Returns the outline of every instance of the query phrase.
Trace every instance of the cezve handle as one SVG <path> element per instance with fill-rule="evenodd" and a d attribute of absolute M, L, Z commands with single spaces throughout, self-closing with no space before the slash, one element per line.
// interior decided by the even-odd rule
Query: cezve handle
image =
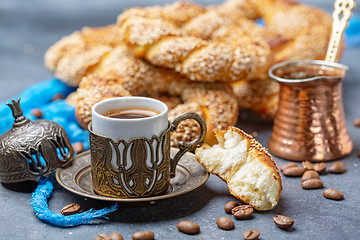
<path fill-rule="evenodd" d="M 328 48 L 325 59 L 325 61 L 332 62 L 336 62 L 338 57 L 339 50 L 341 43 L 342 36 L 345 29 L 347 28 L 349 19 L 352 15 L 352 11 L 355 7 L 355 0 L 336 0 L 334 5 L 333 20 L 332 28 L 332 32 Z"/>

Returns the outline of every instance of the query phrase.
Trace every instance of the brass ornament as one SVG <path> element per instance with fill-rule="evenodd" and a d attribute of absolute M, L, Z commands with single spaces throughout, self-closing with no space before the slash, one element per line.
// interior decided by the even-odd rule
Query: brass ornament
<path fill-rule="evenodd" d="M 309 61 L 303 61 L 285 62 L 274 65 L 269 71 L 270 77 L 280 83 L 280 98 L 278 110 L 275 119 L 272 133 L 269 142 L 269 150 L 275 155 L 285 159 L 297 161 L 303 161 L 308 160 L 313 162 L 328 161 L 344 157 L 351 153 L 353 148 L 353 144 L 349 134 L 347 128 L 342 99 L 342 82 L 348 68 L 341 64 L 322 61 L 311 60 Z M 309 74 L 311 76 L 298 79 L 290 74 L 294 73 L 299 74 Z"/>
<path fill-rule="evenodd" d="M 12 103 L 8 103 L 15 119 L 12 128 L 0 136 L 0 181 L 6 183 L 13 183 L 31 180 L 37 181 L 42 176 L 49 176 L 52 171 L 69 163 L 73 155 L 73 150 L 71 144 L 65 131 L 59 124 L 49 120 L 41 120 L 31 121 L 23 116 L 23 112 L 20 106 L 20 97 L 16 101 L 12 100 Z"/>
<path fill-rule="evenodd" d="M 202 145 L 204 141 L 206 133 L 206 124 L 202 117 L 194 113 L 185 113 L 177 118 L 172 124 L 169 123 L 168 128 L 159 136 L 154 135 L 151 139 L 143 137 L 133 138 L 128 141 L 121 139 L 115 141 L 105 136 L 93 133 L 90 122 L 88 127 L 90 134 L 91 172 L 94 192 L 102 196 L 121 198 L 136 198 L 153 196 L 161 194 L 167 191 L 170 183 L 170 178 L 174 176 L 177 163 L 186 152 Z M 170 155 L 170 135 L 171 131 L 175 131 L 179 123 L 187 119 L 195 119 L 200 125 L 200 134 L 197 139 L 189 143 L 182 143 L 179 151 L 171 160 Z"/>

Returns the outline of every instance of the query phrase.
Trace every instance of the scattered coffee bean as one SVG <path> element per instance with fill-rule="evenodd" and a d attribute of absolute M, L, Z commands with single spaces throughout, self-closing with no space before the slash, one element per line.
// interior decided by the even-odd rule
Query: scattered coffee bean
<path fill-rule="evenodd" d="M 246 230 L 243 235 L 244 240 L 257 240 L 259 238 L 260 234 L 260 232 L 254 229 L 248 229 L 250 230 Z"/>
<path fill-rule="evenodd" d="M 57 100 L 64 99 L 64 95 L 60 93 L 56 94 L 55 94 L 52 99 L 51 101 L 56 101 Z"/>
<path fill-rule="evenodd" d="M 274 223 L 279 227 L 283 229 L 288 229 L 293 226 L 294 222 L 295 221 L 291 218 L 281 215 L 276 215 L 273 219 Z"/>
<path fill-rule="evenodd" d="M 290 177 L 301 177 L 302 175 L 305 171 L 305 169 L 298 167 L 292 167 L 285 169 L 283 172 L 284 175 Z"/>
<path fill-rule="evenodd" d="M 105 234 L 101 234 L 97 236 L 96 235 L 95 240 L 111 240 L 111 238 Z"/>
<path fill-rule="evenodd" d="M 217 219 L 216 223 L 219 228 L 226 230 L 231 230 L 235 228 L 234 222 L 228 217 L 219 217 L 221 218 Z"/>
<path fill-rule="evenodd" d="M 318 189 L 323 188 L 323 183 L 321 179 L 310 179 L 306 180 L 301 184 L 302 188 L 307 190 L 312 189 Z"/>
<path fill-rule="evenodd" d="M 43 117 L 43 113 L 41 109 L 37 108 L 35 108 L 31 110 L 32 115 L 36 117 L 37 118 L 42 118 Z"/>
<path fill-rule="evenodd" d="M 326 189 L 325 191 L 324 189 L 323 196 L 326 198 L 334 200 L 341 200 L 345 197 L 343 195 L 340 191 L 333 189 Z"/>
<path fill-rule="evenodd" d="M 232 213 L 235 218 L 238 219 L 242 219 L 250 217 L 253 213 L 253 208 L 249 205 L 241 205 L 232 209 Z"/>
<path fill-rule="evenodd" d="M 282 172 L 286 169 L 292 167 L 298 167 L 296 163 L 290 162 L 292 163 L 288 163 L 281 166 L 280 169 Z"/>
<path fill-rule="evenodd" d="M 323 162 L 319 162 L 321 163 L 316 163 L 314 166 L 314 170 L 316 171 L 321 175 L 325 174 L 326 172 L 326 167 L 327 167 L 325 163 Z"/>
<path fill-rule="evenodd" d="M 123 240 L 123 236 L 119 233 L 113 233 L 109 235 L 110 239 L 113 240 Z"/>
<path fill-rule="evenodd" d="M 355 118 L 353 122 L 354 126 L 359 127 L 360 127 L 360 118 L 356 118 L 356 120 Z"/>
<path fill-rule="evenodd" d="M 189 234 L 198 234 L 200 232 L 200 228 L 199 225 L 193 222 L 189 221 L 182 221 L 177 224 L 177 228 L 182 232 Z"/>
<path fill-rule="evenodd" d="M 328 171 L 331 173 L 341 174 L 345 172 L 346 172 L 346 168 L 344 164 L 341 162 L 337 161 L 335 162 L 330 166 Z"/>
<path fill-rule="evenodd" d="M 81 207 L 80 205 L 75 203 L 72 203 L 67 205 L 61 209 L 61 214 L 65 216 L 72 215 L 78 213 L 80 211 Z"/>
<path fill-rule="evenodd" d="M 311 162 L 309 161 L 304 161 L 303 160 L 302 165 L 305 170 L 306 171 L 310 170 L 314 170 L 314 168 Z"/>
<path fill-rule="evenodd" d="M 360 152 L 359 150 L 357 154 L 358 156 L 360 159 Z"/>
<path fill-rule="evenodd" d="M 225 212 L 229 214 L 233 213 L 230 211 L 235 207 L 239 206 L 239 203 L 238 203 L 234 201 L 231 201 L 227 203 L 224 207 Z"/>
<path fill-rule="evenodd" d="M 318 171 L 317 173 L 315 170 L 309 170 L 305 172 L 304 173 L 302 176 L 302 182 L 309 179 L 318 179 L 319 177 Z"/>
<path fill-rule="evenodd" d="M 72 143 L 72 147 L 75 153 L 82 153 L 80 152 L 84 151 L 84 147 L 82 143 L 81 142 L 77 142 L 73 144 Z"/>
<path fill-rule="evenodd" d="M 153 232 L 151 231 L 140 231 L 138 232 L 137 232 L 132 235 L 132 239 L 135 240 L 153 240 L 155 236 Z"/>

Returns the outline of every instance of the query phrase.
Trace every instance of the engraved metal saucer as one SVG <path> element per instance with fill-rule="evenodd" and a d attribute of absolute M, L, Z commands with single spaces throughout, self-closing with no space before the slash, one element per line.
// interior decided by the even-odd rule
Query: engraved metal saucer
<path fill-rule="evenodd" d="M 195 155 L 191 153 L 186 153 L 180 160 L 176 168 L 176 173 L 175 177 L 171 179 L 169 188 L 165 194 L 143 198 L 117 198 L 102 196 L 93 192 L 92 185 L 90 159 L 90 152 L 88 151 L 74 157 L 72 166 L 65 168 L 59 168 L 56 173 L 56 179 L 60 185 L 69 191 L 81 196 L 99 200 L 129 203 L 144 202 L 152 202 L 178 196 L 187 193 L 196 189 L 202 185 L 207 181 L 209 174 L 203 166 L 195 160 Z M 171 148 L 171 158 L 179 151 L 175 148 Z"/>

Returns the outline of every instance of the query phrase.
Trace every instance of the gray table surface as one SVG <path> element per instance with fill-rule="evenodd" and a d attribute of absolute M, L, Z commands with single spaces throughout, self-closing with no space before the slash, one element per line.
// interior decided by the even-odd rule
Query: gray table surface
<path fill-rule="evenodd" d="M 360 58 L 360 47 L 346 49 L 342 62 L 351 68 L 343 85 L 344 89 L 343 96 L 349 130 L 355 146 L 352 154 L 342 160 L 348 170 L 345 174 L 321 176 L 326 188 L 334 188 L 343 192 L 345 199 L 339 202 L 326 199 L 322 196 L 322 190 L 303 191 L 299 179 L 283 178 L 283 189 L 279 203 L 273 210 L 264 212 L 255 212 L 252 219 L 243 221 L 235 221 L 235 230 L 225 231 L 218 228 L 215 223 L 216 219 L 226 215 L 223 209 L 225 203 L 236 199 L 229 194 L 226 184 L 215 176 L 211 176 L 205 185 L 190 193 L 148 206 L 131 206 L 123 205 L 105 221 L 100 224 L 66 228 L 54 227 L 40 221 L 35 215 L 28 201 L 36 184 L 29 184 L 17 186 L 0 185 L 0 239 L 93 239 L 101 233 L 119 232 L 128 240 L 135 231 L 152 230 L 158 239 L 241 239 L 244 231 L 252 228 L 261 231 L 261 239 L 360 239 L 360 209 L 359 200 L 360 194 L 359 183 L 360 179 L 358 151 L 360 143 L 360 129 L 355 128 L 352 123 L 355 118 L 360 117 Z M 62 37 L 84 26 L 99 26 L 114 23 L 118 14 L 126 7 L 159 4 L 165 4 L 165 0 L 142 1 L 138 0 L 128 1 L 106 0 L 102 1 L 70 0 L 54 1 L 36 0 L 28 1 L 0 0 L 0 101 L 6 100 L 19 93 L 28 86 L 54 76 L 43 65 L 43 55 L 47 48 Z M 76 202 L 82 205 L 84 209 L 94 208 L 99 209 L 112 204 L 81 197 L 67 191 L 56 184 L 53 195 L 49 202 L 50 209 L 57 213 L 66 204 Z M 266 147 L 273 123 L 242 111 L 238 126 L 250 133 L 258 132 L 257 139 Z M 201 233 L 194 236 L 185 235 L 176 229 L 176 224 L 183 219 L 197 222 L 201 228 Z M 280 230 L 271 220 L 277 213 L 291 217 L 296 221 L 294 227 L 289 231 Z M 302 1 L 313 4 L 331 12 L 333 1 L 324 0 Z M 199 0 L 195 2 L 206 4 L 221 2 L 220 0 L 204 1 Z M 276 158 L 278 165 L 285 164 L 285 160 Z"/>

